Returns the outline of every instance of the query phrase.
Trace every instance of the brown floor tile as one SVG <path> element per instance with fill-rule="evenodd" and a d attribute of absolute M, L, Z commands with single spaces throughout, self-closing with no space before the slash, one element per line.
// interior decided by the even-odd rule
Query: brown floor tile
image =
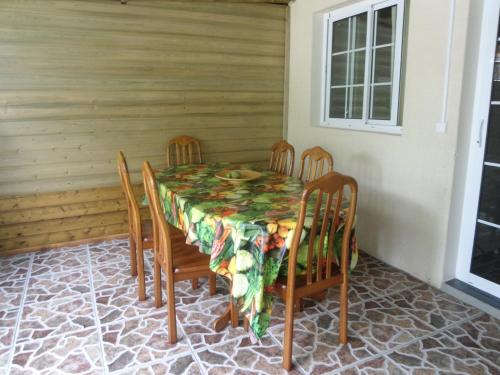
<path fill-rule="evenodd" d="M 376 354 L 377 352 L 357 337 L 351 334 L 350 335 L 348 344 L 344 345 L 339 344 L 338 330 L 338 320 L 333 318 L 329 313 L 323 313 L 312 317 L 308 317 L 294 320 L 293 358 L 304 370 L 307 374 L 323 374 L 367 358 Z M 270 328 L 271 333 L 279 343 L 283 343 L 284 325 L 279 325 Z"/>
<path fill-rule="evenodd" d="M 117 371 L 138 365 L 143 365 L 163 359 L 167 359 L 173 356 L 189 353 L 189 347 L 186 339 L 183 335 L 179 325 L 178 330 L 179 341 L 173 345 L 168 344 L 167 321 L 165 311 L 162 311 L 155 314 L 135 319 L 117 321 L 113 323 L 101 326 L 103 340 L 105 360 L 110 372 Z"/>
<path fill-rule="evenodd" d="M 24 306 L 22 313 L 17 340 L 17 343 L 63 334 L 66 334 L 81 330 L 85 328 L 94 326 L 95 322 L 92 305 L 91 298 L 89 294 L 78 297 L 73 297 L 62 299 L 53 299 L 45 302 Z"/>
<path fill-rule="evenodd" d="M 77 268 L 76 270 L 59 273 L 44 273 L 40 275 L 32 275 L 29 279 L 26 295 L 25 304 L 29 304 L 47 301 L 51 299 L 57 299 L 75 297 L 77 298 L 90 292 L 90 284 L 88 272 L 88 268 Z"/>
<path fill-rule="evenodd" d="M 203 374 L 200 367 L 191 353 L 187 353 L 171 358 L 166 358 L 162 361 L 133 368 L 120 373 L 120 375 L 163 375 L 167 374 L 176 375 L 199 375 Z"/>
<path fill-rule="evenodd" d="M 101 355 L 99 344 L 99 337 L 96 329 L 88 329 L 41 340 L 31 341 L 16 345 L 10 374 L 14 375 L 21 374 L 103 374 Z"/>
<path fill-rule="evenodd" d="M 80 268 L 88 268 L 88 260 L 87 245 L 82 245 L 74 248 L 65 248 L 57 249 L 35 253 L 31 271 L 31 275 L 36 276 L 46 274 L 73 271 Z"/>
<path fill-rule="evenodd" d="M 205 370 L 209 375 L 214 374 L 287 374 L 282 368 L 282 348 L 271 337 L 267 336 L 259 342 L 252 344 L 249 337 L 241 337 L 237 339 L 225 342 L 200 349 L 197 353 Z M 288 373 L 291 374 L 299 374 L 299 370 L 295 369 Z"/>
<path fill-rule="evenodd" d="M 445 333 L 476 354 L 488 360 L 493 364 L 500 368 L 500 320 L 494 318 L 487 314 L 482 314 L 481 316 L 463 323 L 448 330 Z"/>
<path fill-rule="evenodd" d="M 13 280 L 24 279 L 26 278 L 30 264 L 30 261 L 33 254 L 22 254 L 18 255 L 5 257 L 0 257 L 0 283 Z"/>
<path fill-rule="evenodd" d="M 388 375 L 386 374 L 395 375 L 404 375 L 408 373 L 397 366 L 397 365 L 385 356 L 380 356 L 375 358 L 374 358 L 358 364 L 355 366 L 336 372 L 336 374 L 343 375 Z"/>
<path fill-rule="evenodd" d="M 26 282 L 25 277 L 20 279 L 14 279 L 10 280 L 0 281 L 0 311 L 5 311 L 13 309 L 18 309 L 20 306 Z"/>
<path fill-rule="evenodd" d="M 349 326 L 353 330 L 365 341 L 369 343 L 379 350 L 387 350 L 401 344 L 407 343 L 417 338 L 427 335 L 433 331 L 433 328 L 427 325 L 411 314 L 393 305 L 386 298 L 380 298 L 370 301 L 353 305 L 349 308 Z"/>
<path fill-rule="evenodd" d="M 412 288 L 399 293 L 392 294 L 386 297 L 400 308 L 416 316 L 421 320 L 431 326 L 438 329 L 445 327 L 464 319 L 480 314 L 480 310 L 464 303 L 449 295 L 425 284 L 421 283 L 418 287 Z"/>
<path fill-rule="evenodd" d="M 500 374 L 498 367 L 494 366 L 483 359 L 479 356 L 468 350 L 447 335 L 440 333 L 436 334 L 436 335 L 419 340 L 392 352 L 388 356 L 409 374 L 459 374 L 496 375 Z"/>

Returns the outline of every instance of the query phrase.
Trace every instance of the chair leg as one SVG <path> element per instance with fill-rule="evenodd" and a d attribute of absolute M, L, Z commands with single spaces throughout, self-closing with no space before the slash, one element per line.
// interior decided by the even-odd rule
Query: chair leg
<path fill-rule="evenodd" d="M 286 299 L 285 322 L 285 327 L 283 343 L 283 361 L 282 365 L 285 370 L 290 371 L 292 368 L 293 334 L 293 326 L 294 300 L 290 299 Z"/>
<path fill-rule="evenodd" d="M 216 276 L 214 273 L 213 275 L 209 275 L 209 295 L 212 296 L 216 294 Z"/>
<path fill-rule="evenodd" d="M 191 280 L 192 288 L 193 290 L 198 289 L 199 285 L 198 278 L 195 278 Z"/>
<path fill-rule="evenodd" d="M 161 275 L 162 271 L 161 267 L 155 256 L 154 261 L 154 289 L 155 303 L 155 307 L 158 308 L 162 307 L 163 304 L 162 297 Z"/>
<path fill-rule="evenodd" d="M 176 344 L 177 340 L 176 316 L 174 287 L 173 282 L 173 278 L 169 279 L 168 276 L 166 281 L 167 297 L 167 304 L 168 308 L 167 312 L 168 332 L 168 340 L 170 344 Z"/>
<path fill-rule="evenodd" d="M 297 298 L 295 301 L 294 307 L 295 312 L 302 312 L 304 307 L 303 300 L 302 298 Z"/>
<path fill-rule="evenodd" d="M 132 235 L 130 235 L 129 238 L 130 257 L 131 275 L 132 276 L 137 276 L 137 263 L 136 248 L 136 244 L 134 239 Z"/>
<path fill-rule="evenodd" d="M 230 297 L 230 314 L 231 324 L 233 328 L 237 328 L 239 324 L 239 312 L 237 307 L 235 301 L 231 295 Z"/>
<path fill-rule="evenodd" d="M 143 246 L 142 242 L 137 242 L 137 260 L 138 282 L 138 298 L 141 302 L 142 301 L 146 299 L 145 288 L 145 282 L 144 263 L 144 259 Z"/>
<path fill-rule="evenodd" d="M 246 332 L 249 332 L 250 324 L 248 318 L 245 316 L 244 315 L 243 322 L 243 326 Z"/>
<path fill-rule="evenodd" d="M 348 329 L 347 325 L 348 315 L 348 285 L 346 281 L 341 284 L 340 289 L 340 300 L 339 323 L 339 344 L 347 344 L 348 340 L 348 336 L 347 333 Z"/>

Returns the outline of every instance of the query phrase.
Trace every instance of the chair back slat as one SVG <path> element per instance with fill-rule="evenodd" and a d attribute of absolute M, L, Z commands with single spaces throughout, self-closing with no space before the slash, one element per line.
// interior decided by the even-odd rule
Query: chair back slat
<path fill-rule="evenodd" d="M 173 270 L 173 264 L 171 238 L 170 231 L 166 222 L 158 192 L 155 176 L 150 164 L 146 161 L 143 165 L 143 178 L 144 186 L 148 200 L 153 223 L 153 227 L 158 240 L 155 250 L 157 252 L 157 256 L 166 264 L 167 270 Z"/>
<path fill-rule="evenodd" d="M 315 281 L 319 281 L 322 279 L 323 271 L 324 264 L 323 259 L 324 254 L 323 253 L 324 244 L 328 227 L 331 226 L 330 220 L 331 212 L 331 208 L 333 197 L 333 193 L 328 193 L 326 196 L 326 205 L 324 206 L 322 222 L 318 245 L 317 266 L 317 272 L 316 270 L 317 280 Z"/>
<path fill-rule="evenodd" d="M 127 163 L 123 152 L 119 151 L 117 157 L 118 170 L 120 178 L 122 189 L 124 193 L 127 205 L 129 222 L 129 226 L 130 230 L 134 232 L 139 240 L 141 237 L 141 223 L 140 212 L 138 204 L 134 194 L 130 179 Z"/>
<path fill-rule="evenodd" d="M 280 140 L 271 147 L 271 155 L 269 167 L 270 170 L 276 173 L 283 175 L 291 176 L 293 172 L 295 153 L 293 146 L 284 140 Z"/>
<path fill-rule="evenodd" d="M 306 183 L 312 181 L 321 177 L 326 173 L 332 172 L 334 163 L 333 158 L 330 153 L 320 147 L 314 147 L 304 151 L 301 156 L 301 164 L 299 174 L 299 178 Z"/>
<path fill-rule="evenodd" d="M 314 209 L 309 211 L 309 218 L 312 214 L 308 247 L 306 275 L 308 285 L 330 278 L 334 276 L 332 267 L 336 261 L 334 251 L 335 235 L 341 219 L 343 193 L 344 189 L 349 189 L 348 201 L 349 205 L 342 220 L 344 226 L 343 231 L 341 255 L 340 274 L 347 274 L 348 268 L 347 258 L 350 244 L 351 232 L 354 220 L 357 202 L 357 183 L 353 178 L 334 172 L 330 172 L 324 176 L 307 184 L 303 193 L 301 201 L 297 226 L 295 230 L 289 255 L 288 274 L 288 285 L 294 285 L 297 256 L 301 237 L 308 208 L 314 202 Z M 326 249 L 326 258 L 323 253 Z M 325 238 L 327 243 L 325 250 Z"/>
<path fill-rule="evenodd" d="M 203 163 L 201 152 L 201 145 L 200 141 L 195 138 L 188 136 L 183 135 L 174 138 L 169 141 L 167 145 L 167 167 L 186 164 Z"/>
<path fill-rule="evenodd" d="M 315 235 L 310 235 L 309 240 L 308 246 L 307 261 L 307 266 L 306 270 L 307 274 L 307 284 L 313 283 L 313 263 L 315 244 L 315 239 L 316 239 Z M 317 233 L 318 220 L 320 213 L 322 199 L 322 195 L 320 191 L 317 197 L 313 213 L 311 229 L 310 230 L 311 234 Z"/>

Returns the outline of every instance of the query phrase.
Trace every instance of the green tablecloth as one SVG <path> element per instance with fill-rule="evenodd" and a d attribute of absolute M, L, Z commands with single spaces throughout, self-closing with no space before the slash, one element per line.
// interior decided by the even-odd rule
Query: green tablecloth
<path fill-rule="evenodd" d="M 281 176 L 269 171 L 262 171 L 262 176 L 257 180 L 239 185 L 234 185 L 215 177 L 216 172 L 226 169 L 229 164 L 200 164 L 172 167 L 156 174 L 160 197 L 163 203 L 166 218 L 169 223 L 184 231 L 187 237 L 187 243 L 199 246 L 200 251 L 211 255 L 210 267 L 213 271 L 232 278 L 232 294 L 237 300 L 242 311 L 246 312 L 253 332 L 257 338 L 262 337 L 268 327 L 272 304 L 272 294 L 268 292 L 280 274 L 286 275 L 287 263 L 287 249 L 290 248 L 297 219 L 300 199 L 304 186 L 302 182 L 294 177 Z M 298 272 L 303 272 L 305 267 L 308 231 L 306 227 L 302 235 L 303 239 L 298 264 Z M 355 267 L 358 256 L 356 241 L 352 236 L 350 261 L 351 269 Z M 335 237 L 335 251 L 338 257 L 343 228 L 341 223 Z"/>

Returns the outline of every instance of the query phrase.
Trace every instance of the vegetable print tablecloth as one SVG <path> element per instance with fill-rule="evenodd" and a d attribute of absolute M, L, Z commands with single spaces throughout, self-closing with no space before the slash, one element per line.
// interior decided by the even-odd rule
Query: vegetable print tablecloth
<path fill-rule="evenodd" d="M 167 221 L 185 232 L 187 236 L 187 243 L 199 246 L 200 251 L 211 255 L 210 267 L 213 271 L 232 278 L 232 293 L 242 311 L 246 312 L 254 335 L 258 338 L 262 337 L 268 326 L 272 305 L 272 295 L 268 292 L 279 275 L 286 275 L 287 264 L 287 249 L 290 248 L 298 215 L 299 204 L 304 185 L 297 178 L 277 175 L 269 171 L 262 171 L 262 176 L 257 180 L 239 185 L 234 185 L 216 178 L 215 174 L 229 166 L 226 164 L 201 164 L 172 167 L 156 174 L 160 197 L 163 203 Z M 305 229 L 298 261 L 298 272 L 305 271 L 308 234 Z M 356 265 L 358 254 L 354 235 L 351 242 L 351 269 Z M 335 237 L 335 253 L 339 253 L 343 227 L 341 224 Z"/>

